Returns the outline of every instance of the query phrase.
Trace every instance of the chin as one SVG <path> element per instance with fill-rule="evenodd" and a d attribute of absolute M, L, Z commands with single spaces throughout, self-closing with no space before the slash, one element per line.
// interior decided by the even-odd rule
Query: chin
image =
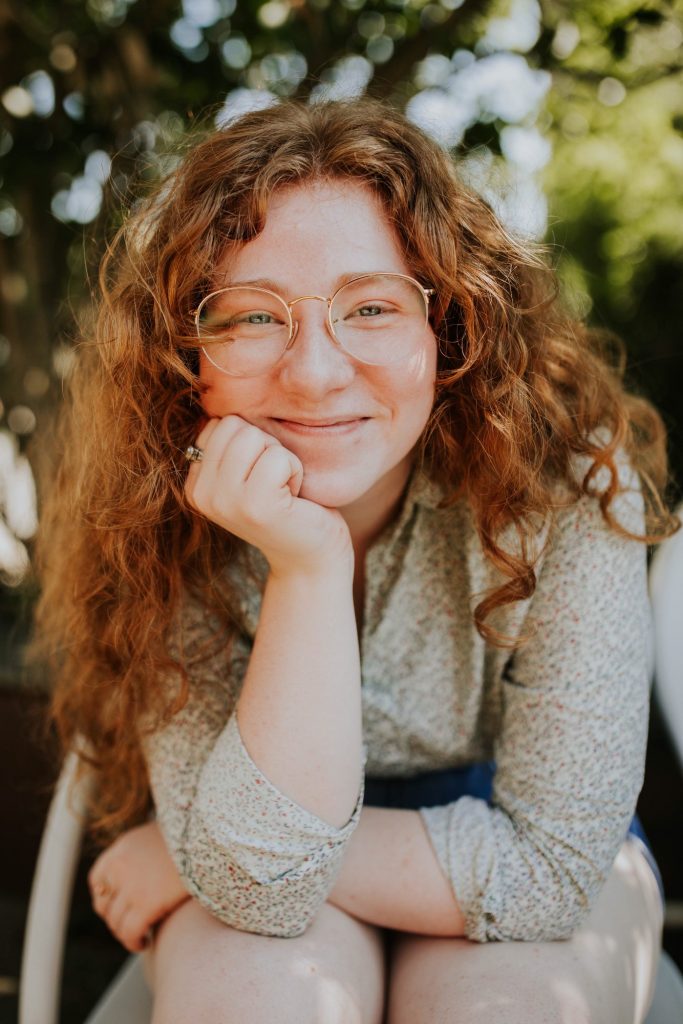
<path fill-rule="evenodd" d="M 307 499 L 329 508 L 341 508 L 350 504 L 362 497 L 372 487 L 373 481 L 363 478 L 356 474 L 335 472 L 328 473 L 315 471 L 309 472 L 305 470 L 303 483 L 298 497 Z"/>

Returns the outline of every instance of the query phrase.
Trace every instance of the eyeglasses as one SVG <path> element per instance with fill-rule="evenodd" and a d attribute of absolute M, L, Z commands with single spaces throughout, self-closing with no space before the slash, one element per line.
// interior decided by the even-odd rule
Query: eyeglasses
<path fill-rule="evenodd" d="M 300 322 L 292 317 L 292 306 L 304 299 L 314 299 L 328 303 L 326 325 L 334 341 L 353 358 L 363 363 L 382 366 L 406 361 L 415 353 L 428 319 L 430 298 L 436 289 L 424 287 L 412 277 L 396 273 L 361 274 L 339 288 L 328 298 L 316 295 L 306 295 L 287 302 L 275 292 L 257 287 L 231 286 L 212 292 L 203 299 L 195 313 L 196 331 L 206 357 L 222 372 L 239 377 L 253 377 L 272 369 L 296 339 Z"/>

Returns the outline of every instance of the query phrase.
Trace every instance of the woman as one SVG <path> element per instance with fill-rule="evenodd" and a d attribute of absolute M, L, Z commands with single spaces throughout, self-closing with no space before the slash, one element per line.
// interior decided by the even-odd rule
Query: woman
<path fill-rule="evenodd" d="M 66 746 L 83 736 L 101 778 L 93 820 L 105 837 L 145 820 L 150 791 L 156 818 L 125 832 L 96 860 L 90 876 L 95 908 L 129 949 L 145 949 L 156 1024 L 184 1021 L 599 1021 L 642 1021 L 650 999 L 663 920 L 655 866 L 632 818 L 643 772 L 648 710 L 646 545 L 672 529 L 659 497 L 666 476 L 663 431 L 655 410 L 627 393 L 593 333 L 561 311 L 542 257 L 508 235 L 485 203 L 461 184 L 447 154 L 400 114 L 373 100 L 305 105 L 289 101 L 242 117 L 194 145 L 169 179 L 124 225 L 102 268 L 102 300 L 92 342 L 82 346 L 60 435 L 64 456 L 42 520 L 43 591 L 37 619 L 44 650 L 58 651 L 53 713 Z"/>

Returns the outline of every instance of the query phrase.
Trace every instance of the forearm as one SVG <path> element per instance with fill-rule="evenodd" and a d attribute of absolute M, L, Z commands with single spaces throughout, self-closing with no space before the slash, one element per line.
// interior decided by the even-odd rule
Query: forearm
<path fill-rule="evenodd" d="M 464 936 L 464 920 L 450 883 L 442 871 L 418 811 L 365 807 L 361 813 L 360 820 L 346 850 L 342 867 L 328 901 L 367 923 L 413 933 L 437 936 Z"/>
<path fill-rule="evenodd" d="M 257 633 L 237 708 L 237 718 L 242 739 L 253 761 L 277 788 L 309 811 L 337 828 L 347 823 L 358 796 L 362 766 L 362 731 L 360 665 L 350 566 L 342 563 L 315 575 L 270 576 L 265 589 Z"/>

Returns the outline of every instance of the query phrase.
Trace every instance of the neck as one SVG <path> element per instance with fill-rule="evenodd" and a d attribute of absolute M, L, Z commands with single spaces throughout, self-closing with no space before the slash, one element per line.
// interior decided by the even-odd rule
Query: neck
<path fill-rule="evenodd" d="M 374 484 L 372 488 L 355 501 L 338 509 L 348 526 L 356 556 L 362 556 L 397 513 L 412 467 L 412 458 L 410 454 Z"/>

